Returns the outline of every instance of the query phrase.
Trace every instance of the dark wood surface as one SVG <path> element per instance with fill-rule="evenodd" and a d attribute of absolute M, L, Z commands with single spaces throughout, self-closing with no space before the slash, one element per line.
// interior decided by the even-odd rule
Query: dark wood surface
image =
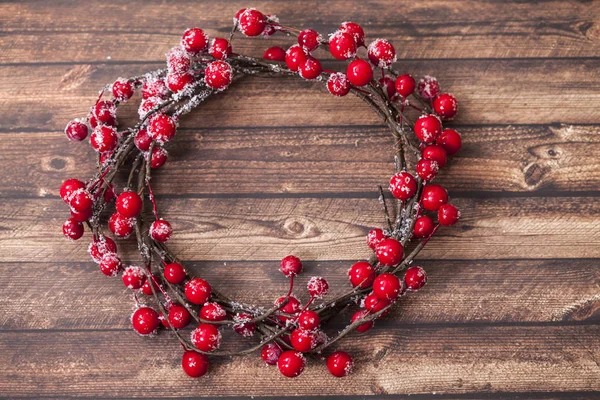
<path fill-rule="evenodd" d="M 143 397 L 335 395 L 347 398 L 383 395 L 452 398 L 598 398 L 600 391 L 600 1 L 446 1 L 226 2 L 209 0 L 182 2 L 37 1 L 0 3 L 0 299 L 0 397 Z M 105 279 L 89 261 L 84 244 L 65 242 L 59 231 L 67 211 L 57 195 L 61 180 L 73 176 L 82 178 L 92 174 L 92 149 L 68 142 L 61 131 L 68 120 L 85 114 L 98 88 L 120 76 L 129 76 L 161 65 L 165 54 L 187 26 L 203 26 L 212 35 L 225 35 L 234 12 L 248 4 L 277 15 L 288 25 L 331 31 L 343 20 L 362 22 L 369 38 L 388 37 L 399 51 L 398 71 L 438 76 L 445 90 L 455 93 L 462 105 L 454 126 L 463 133 L 464 148 L 438 178 L 464 213 L 460 225 L 440 231 L 419 257 L 430 278 L 425 290 L 408 297 L 367 336 L 351 336 L 340 346 L 354 353 L 358 366 L 351 378 L 333 379 L 322 364 L 314 361 L 299 379 L 289 380 L 263 365 L 256 355 L 214 362 L 209 376 L 199 380 L 187 379 L 179 368 L 180 350 L 176 340 L 167 333 L 150 340 L 133 334 L 127 319 L 135 303 L 118 280 Z M 276 270 L 278 258 L 292 252 L 306 259 L 307 274 L 323 274 L 337 288 L 344 286 L 347 266 L 365 255 L 364 233 L 383 223 L 374 187 L 386 181 L 392 171 L 389 133 L 366 106 L 354 98 L 336 99 L 309 83 L 285 79 L 269 82 L 247 78 L 185 118 L 167 164 L 156 176 L 159 205 L 177 229 L 172 246 L 191 268 L 225 292 L 265 305 L 285 289 L 285 281 Z M 290 43 L 289 39 L 277 36 L 269 41 L 238 40 L 238 50 L 256 55 L 268 43 Z M 124 109 L 124 122 L 134 116 L 134 106 Z M 132 246 L 123 245 L 127 255 L 134 256 Z"/>

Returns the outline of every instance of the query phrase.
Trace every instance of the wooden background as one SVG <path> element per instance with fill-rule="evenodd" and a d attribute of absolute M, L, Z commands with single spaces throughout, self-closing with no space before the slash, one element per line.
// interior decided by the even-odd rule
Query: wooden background
<path fill-rule="evenodd" d="M 1 2 L 0 7 L 0 397 L 106 397 L 335 395 L 358 399 L 368 395 L 399 394 L 441 398 L 524 397 L 600 397 L 600 1 L 396 1 L 158 2 L 82 1 Z M 352 336 L 341 345 L 356 357 L 357 369 L 350 379 L 331 378 L 322 363 L 312 362 L 300 378 L 291 380 L 264 366 L 256 355 L 213 363 L 209 377 L 190 380 L 181 371 L 179 345 L 170 334 L 147 340 L 134 334 L 127 319 L 135 304 L 120 282 L 103 277 L 86 254 L 85 244 L 65 242 L 59 229 L 68 212 L 57 194 L 62 179 L 90 176 L 91 148 L 67 142 L 61 130 L 70 118 L 84 116 L 99 87 L 115 79 L 162 66 L 164 54 L 190 25 L 206 28 L 211 35 L 225 35 L 236 10 L 249 5 L 280 16 L 285 24 L 330 32 L 346 19 L 362 23 L 369 38 L 388 37 L 399 51 L 398 71 L 437 76 L 444 89 L 458 96 L 462 109 L 453 125 L 463 133 L 464 149 L 438 177 L 465 216 L 456 228 L 441 230 L 419 258 L 431 277 L 425 289 L 406 298 L 369 336 Z M 156 179 L 160 205 L 177 230 L 173 246 L 190 267 L 222 290 L 265 305 L 285 289 L 285 281 L 276 270 L 278 258 L 292 252 L 307 260 L 307 275 L 320 273 L 340 288 L 350 263 L 365 256 L 364 233 L 383 223 L 374 188 L 391 174 L 390 136 L 373 113 L 356 98 L 336 99 L 309 83 L 287 79 L 269 82 L 248 78 L 186 118 L 171 150 L 172 158 Z M 256 54 L 267 45 L 291 43 L 279 35 L 269 40 L 235 40 L 240 51 Z"/>

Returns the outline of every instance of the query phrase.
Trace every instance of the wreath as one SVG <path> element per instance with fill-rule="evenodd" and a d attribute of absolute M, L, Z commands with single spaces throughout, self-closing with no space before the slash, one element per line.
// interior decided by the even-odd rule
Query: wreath
<path fill-rule="evenodd" d="M 209 370 L 209 358 L 247 354 L 258 350 L 265 363 L 276 366 L 284 376 L 293 377 L 300 375 L 305 367 L 307 355 L 324 360 L 333 376 L 342 377 L 352 371 L 353 359 L 347 352 L 329 350 L 352 331 L 365 332 L 372 328 L 376 319 L 383 318 L 401 297 L 424 286 L 427 280 L 426 272 L 412 262 L 439 227 L 453 225 L 459 219 L 460 211 L 448 202 L 448 195 L 444 187 L 430 183 L 461 146 L 461 137 L 455 130 L 443 128 L 442 121 L 453 119 L 459 104 L 451 94 L 441 93 L 438 81 L 429 75 L 417 81 L 409 74 L 400 74 L 393 69 L 396 53 L 392 43 L 380 38 L 366 46 L 362 27 L 354 22 L 343 22 L 338 30 L 326 37 L 311 29 L 300 30 L 282 25 L 277 18 L 247 7 L 237 12 L 229 38 L 209 38 L 201 28 L 186 29 L 179 45 L 167 52 L 167 67 L 129 78 L 121 78 L 103 88 L 86 118 L 71 120 L 64 131 L 73 142 L 88 139 L 97 154 L 97 173 L 89 180 L 68 179 L 60 187 L 60 196 L 69 207 L 71 215 L 62 226 L 65 237 L 74 240 L 81 239 L 85 227 L 93 234 L 88 253 L 106 276 L 121 275 L 123 283 L 133 291 L 136 307 L 131 318 L 133 328 L 139 335 L 154 336 L 161 325 L 171 330 L 183 347 L 182 368 L 188 376 L 199 377 Z M 358 261 L 347 271 L 351 288 L 338 290 L 331 297 L 328 282 L 321 277 L 310 277 L 306 286 L 310 298 L 304 303 L 292 294 L 294 284 L 302 270 L 302 261 L 293 255 L 282 258 L 279 269 L 289 280 L 289 290 L 269 307 L 238 302 L 214 288 L 204 278 L 191 276 L 182 263 L 165 244 L 174 233 L 171 224 L 161 217 L 153 193 L 152 173 L 164 165 L 168 158 L 167 145 L 176 135 L 179 119 L 210 97 L 228 88 L 233 81 L 248 75 L 263 77 L 291 76 L 322 83 L 332 95 L 342 97 L 351 93 L 367 103 L 389 127 L 394 140 L 394 172 L 388 190 L 395 199 L 393 207 L 380 185 L 378 194 L 385 218 L 384 227 L 370 230 L 365 241 L 372 252 L 366 261 Z M 268 47 L 261 59 L 234 53 L 231 44 L 237 30 L 247 37 L 268 36 L 280 33 L 297 38 L 297 43 L 285 50 L 280 47 Z M 125 264 L 120 258 L 115 241 L 103 233 L 106 222 L 110 232 L 119 239 L 135 236 L 141 258 L 139 266 Z M 140 91 L 139 120 L 134 126 L 125 128 L 117 124 L 117 107 L 131 98 Z M 258 340 L 248 348 L 234 351 L 221 351 L 222 329 L 231 328 L 243 337 L 257 336 Z M 313 53 L 319 49 L 327 50 L 335 59 L 347 61 L 345 73 L 324 69 Z M 321 329 L 343 311 L 353 307 L 358 308 L 344 329 L 328 335 Z M 118 172 L 128 168 L 128 178 L 118 195 L 113 182 Z M 198 325 L 191 332 L 182 330 L 193 321 Z M 103 99 L 104 93 L 112 93 L 111 100 Z M 151 205 L 152 213 L 141 213 Z"/>

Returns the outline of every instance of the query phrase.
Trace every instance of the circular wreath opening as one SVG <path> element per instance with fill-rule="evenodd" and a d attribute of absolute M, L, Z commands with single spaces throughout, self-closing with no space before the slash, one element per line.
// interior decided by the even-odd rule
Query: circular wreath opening
<path fill-rule="evenodd" d="M 136 308 L 131 317 L 133 329 L 140 335 L 155 336 L 161 325 L 172 332 L 183 347 L 182 368 L 188 376 L 199 377 L 209 370 L 209 357 L 227 357 L 259 351 L 265 363 L 276 366 L 284 376 L 295 377 L 304 371 L 307 356 L 326 359 L 327 368 L 336 377 L 348 376 L 354 363 L 351 355 L 341 350 L 330 352 L 349 332 L 369 332 L 377 319 L 385 317 L 400 298 L 423 287 L 428 279 L 425 270 L 412 264 L 416 256 L 440 227 L 454 225 L 460 217 L 460 211 L 448 201 L 448 193 L 443 187 L 431 182 L 461 146 L 460 134 L 442 123 L 452 119 L 458 111 L 458 101 L 450 94 L 441 92 L 439 82 L 429 75 L 417 81 L 410 75 L 398 73 L 393 67 L 397 53 L 389 41 L 379 38 L 366 45 L 363 28 L 353 22 L 344 22 L 328 38 L 311 29 L 300 30 L 282 25 L 276 17 L 248 8 L 237 12 L 229 38 L 209 38 L 201 28 L 186 29 L 179 44 L 167 52 L 167 68 L 128 78 L 120 78 L 102 89 L 88 116 L 68 122 L 65 132 L 70 140 L 83 141 L 89 136 L 90 144 L 98 154 L 96 174 L 88 180 L 68 179 L 60 187 L 60 195 L 72 214 L 63 225 L 63 233 L 68 239 L 77 240 L 83 236 L 85 227 L 92 233 L 89 254 L 106 276 L 120 276 L 124 284 L 133 291 Z M 351 288 L 331 288 L 324 278 L 315 275 L 306 281 L 308 300 L 303 302 L 292 294 L 303 268 L 302 261 L 292 254 L 281 259 L 279 270 L 289 281 L 288 289 L 269 306 L 242 303 L 213 287 L 205 280 L 191 275 L 183 263 L 166 245 L 173 233 L 172 225 L 160 216 L 152 185 L 152 172 L 162 167 L 168 159 L 167 145 L 175 138 L 180 118 L 202 104 L 208 98 L 226 89 L 236 80 L 248 75 L 266 77 L 289 76 L 322 83 L 329 93 L 340 98 L 352 93 L 368 104 L 389 128 L 394 140 L 394 173 L 387 188 L 396 202 L 390 202 L 382 186 L 377 187 L 384 216 L 383 227 L 370 230 L 365 241 L 372 255 L 353 264 L 347 272 Z M 246 36 L 271 36 L 278 33 L 298 39 L 290 48 L 269 47 L 261 59 L 234 53 L 231 45 L 237 30 Z M 132 99 L 136 92 L 141 92 L 138 122 L 129 128 L 118 125 L 117 108 Z M 106 232 L 118 239 L 135 236 L 140 256 L 133 264 L 122 262 L 115 242 Z M 221 350 L 222 330 L 228 327 L 243 337 L 257 337 L 256 342 L 241 349 Z M 344 328 L 328 335 L 323 328 L 343 311 L 353 307 L 357 309 Z M 344 72 L 324 68 L 315 53 L 325 48 L 335 59 L 347 62 Z M 115 180 L 126 167 L 129 171 L 122 190 L 115 190 Z M 198 324 L 193 331 L 185 328 L 193 321 Z M 147 207 L 152 209 L 151 217 L 141 212 Z"/>

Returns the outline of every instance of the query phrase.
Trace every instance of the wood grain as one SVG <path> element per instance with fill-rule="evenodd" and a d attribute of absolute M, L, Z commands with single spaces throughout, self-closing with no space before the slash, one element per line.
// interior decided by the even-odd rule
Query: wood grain
<path fill-rule="evenodd" d="M 454 93 L 460 101 L 460 110 L 454 124 L 472 125 L 491 124 L 551 124 L 557 122 L 580 124 L 592 124 L 600 122 L 600 115 L 596 106 L 600 101 L 600 74 L 597 60 L 454 60 L 450 69 L 446 60 L 400 61 L 397 70 L 421 76 L 426 73 L 436 76 L 442 83 L 443 89 Z M 278 79 L 276 102 L 272 99 L 273 89 L 260 78 L 249 78 L 241 81 L 224 93 L 203 104 L 199 110 L 182 119 L 182 127 L 194 127 L 215 128 L 230 127 L 371 125 L 380 123 L 373 111 L 356 97 L 334 98 L 316 83 L 305 82 L 298 79 Z M 62 130 L 67 122 L 73 118 L 86 116 L 99 88 L 121 76 L 131 76 L 161 67 L 161 64 L 123 65 L 86 65 L 6 66 L 0 67 L 0 105 L 4 110 L 3 130 Z M 130 104 L 120 115 L 125 122 L 137 112 L 137 104 Z M 328 66 L 335 68 L 344 66 L 335 62 Z"/>
<path fill-rule="evenodd" d="M 333 32 L 342 21 L 351 20 L 362 22 L 367 18 L 365 28 L 368 39 L 386 37 L 396 46 L 400 59 L 413 58 L 444 59 L 449 58 L 598 57 L 600 49 L 600 11 L 597 2 L 572 2 L 550 1 L 541 5 L 522 2 L 472 2 L 461 0 L 449 3 L 444 1 L 429 1 L 418 4 L 408 1 L 375 1 L 363 2 L 341 1 L 311 4 L 311 18 L 307 13 L 285 1 L 252 3 L 256 8 L 280 16 L 284 24 L 301 28 L 307 26 L 322 32 Z M 138 0 L 121 5 L 103 1 L 93 1 L 76 4 L 63 2 L 19 4 L 1 4 L 0 9 L 0 29 L 10 36 L 0 44 L 0 63 L 63 62 L 82 62 L 112 60 L 117 61 L 152 61 L 163 60 L 165 51 L 176 43 L 185 29 L 191 26 L 200 26 L 213 35 L 226 36 L 229 31 L 232 16 L 248 3 L 243 1 L 204 1 L 201 8 L 194 2 L 181 2 L 175 7 L 168 3 L 145 2 Z M 237 49 L 245 53 L 252 49 L 259 55 L 255 41 L 238 39 L 234 41 Z M 289 44 L 292 40 L 277 36 L 268 43 Z M 390 10 L 393 19 L 385 12 L 373 12 L 373 10 Z M 106 17 L 115 15 L 127 16 L 122 18 Z"/>
<path fill-rule="evenodd" d="M 364 239 L 369 229 L 383 224 L 383 217 L 377 199 L 355 198 L 260 198 L 161 198 L 158 203 L 163 216 L 173 224 L 177 232 L 170 242 L 182 260 L 277 260 L 288 254 L 295 254 L 305 260 L 358 260 L 369 256 Z M 456 198 L 451 201 L 464 211 L 460 225 L 440 230 L 419 256 L 422 258 L 443 259 L 567 258 L 600 258 L 600 204 L 592 197 L 557 197 L 537 198 L 517 197 L 513 198 Z M 61 262 L 65 260 L 87 262 L 86 246 L 79 243 L 69 243 L 59 234 L 61 224 L 68 215 L 68 208 L 58 199 L 6 200 L 0 203 L 0 242 L 4 262 L 18 262 L 24 260 Z M 124 245 L 123 249 L 128 256 L 135 254 L 135 248 Z M 586 232 L 586 240 L 582 241 L 572 232 Z"/>
<path fill-rule="evenodd" d="M 469 324 L 473 325 L 564 322 L 570 324 L 577 321 L 600 322 L 600 271 L 597 260 L 507 260 L 489 261 L 451 260 L 443 261 L 425 260 L 418 263 L 428 271 L 428 283 L 425 289 L 404 297 L 383 323 L 387 326 L 446 324 Z M 129 315 L 135 305 L 130 291 L 123 286 L 119 278 L 111 279 L 102 277 L 96 264 L 89 262 L 85 263 L 55 262 L 0 264 L 2 275 L 15 277 L 0 288 L 0 295 L 4 300 L 4 311 L 0 316 L 0 325 L 4 331 L 30 329 L 91 330 L 126 329 L 130 327 Z M 265 262 L 202 262 L 186 261 L 186 266 L 192 274 L 204 278 L 221 291 L 239 301 L 268 306 L 286 290 L 287 282 L 281 274 L 276 273 L 278 265 L 277 261 Z M 346 271 L 352 263 L 347 261 L 313 262 L 304 261 L 304 276 L 298 278 L 296 294 L 307 301 L 304 286 L 309 276 L 318 275 L 327 279 L 332 289 L 331 296 L 348 288 Z M 335 323 L 341 326 L 349 316 L 345 315 Z M 44 293 L 44 302 L 39 301 L 39 293 Z M 18 298 L 10 293 L 21 293 Z M 102 311 L 96 312 L 101 303 Z"/>
<path fill-rule="evenodd" d="M 190 129 L 181 130 L 176 140 L 169 145 L 170 160 L 161 172 L 156 192 L 160 194 L 178 193 L 182 195 L 234 195 L 264 193 L 281 194 L 324 193 L 374 193 L 377 182 L 385 186 L 393 170 L 390 133 L 386 127 L 353 126 L 341 128 L 334 127 Z M 463 149 L 435 179 L 452 192 L 494 192 L 500 195 L 510 192 L 591 192 L 600 189 L 600 137 L 595 126 L 552 125 L 548 126 L 466 127 L 460 128 L 463 138 Z M 93 165 L 88 162 L 95 155 L 88 145 L 70 143 L 61 132 L 19 132 L 11 135 L 0 135 L 0 168 L 7 174 L 0 184 L 0 194 L 5 197 L 58 195 L 58 188 L 66 177 L 82 178 L 93 174 Z M 29 185 L 21 184 L 26 179 Z"/>
<path fill-rule="evenodd" d="M 214 360 L 209 375 L 200 380 L 192 380 L 184 376 L 180 369 L 180 347 L 168 334 L 153 339 L 143 338 L 130 331 L 70 332 L 66 331 L 6 332 L 0 336 L 0 358 L 4 378 L 12 383 L 1 388 L 4 395 L 24 395 L 35 396 L 41 392 L 49 396 L 67 396 L 72 393 L 79 396 L 122 397 L 134 395 L 141 397 L 197 395 L 199 390 L 203 396 L 238 395 L 241 387 L 245 396 L 279 393 L 302 395 L 317 395 L 325 393 L 342 393 L 349 395 L 408 393 L 414 394 L 561 391 L 599 391 L 600 326 L 596 325 L 578 326 L 480 327 L 428 327 L 376 329 L 359 341 L 345 340 L 343 348 L 353 354 L 358 364 L 352 379 L 331 379 L 320 360 L 309 360 L 309 368 L 297 379 L 285 378 L 264 364 L 257 355 L 234 360 Z"/>

